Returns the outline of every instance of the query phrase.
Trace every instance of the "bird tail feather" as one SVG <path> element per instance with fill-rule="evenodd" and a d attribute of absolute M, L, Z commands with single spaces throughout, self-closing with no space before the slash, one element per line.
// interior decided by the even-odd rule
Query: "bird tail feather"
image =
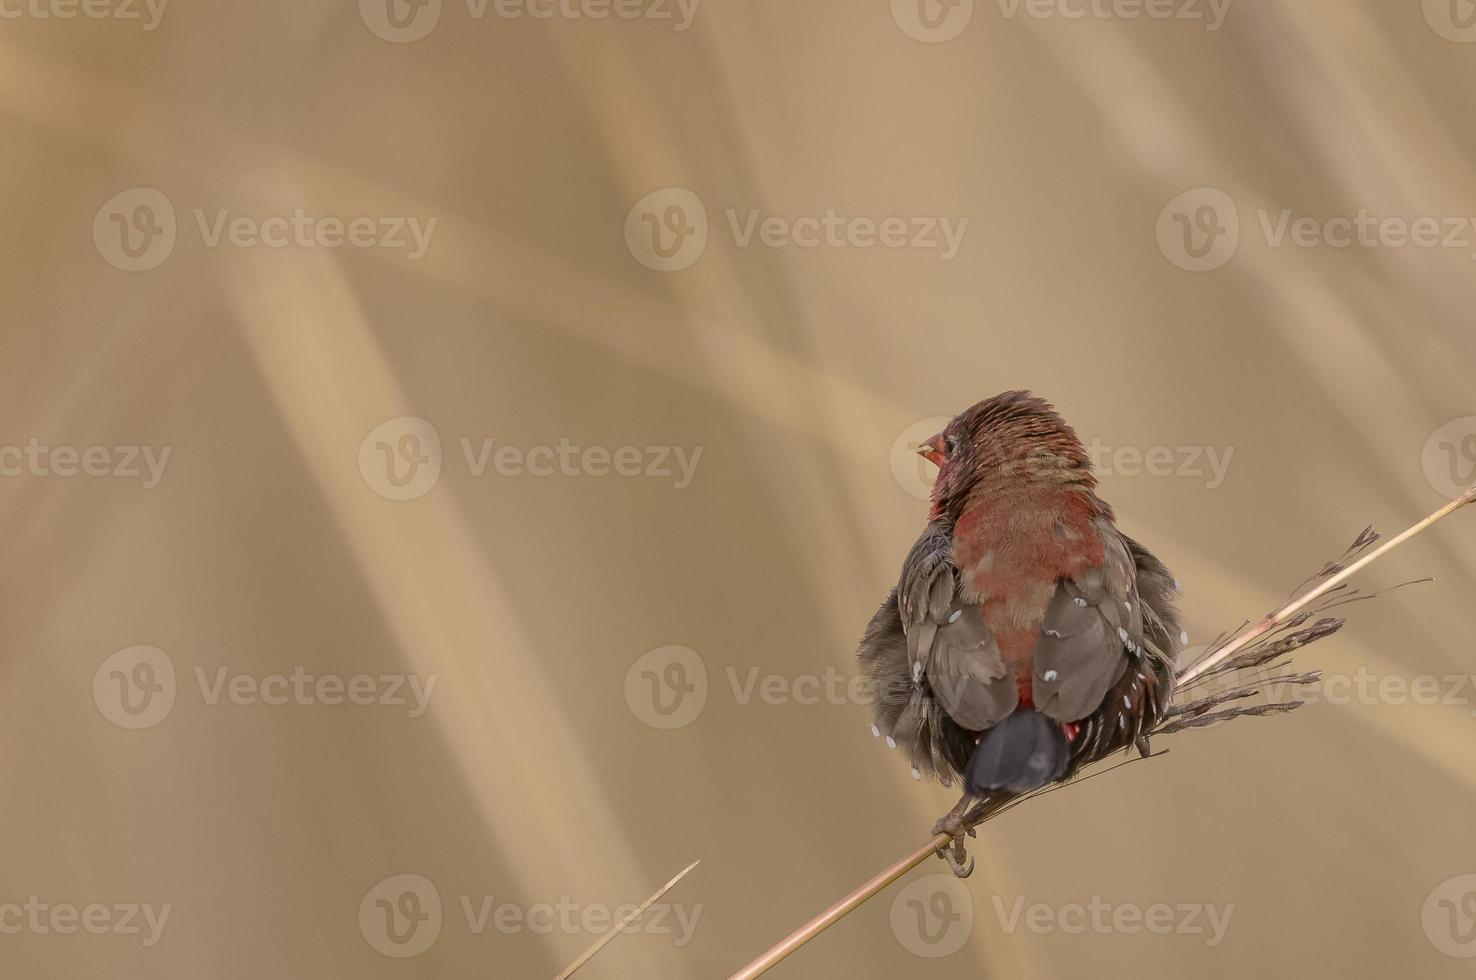
<path fill-rule="evenodd" d="M 1016 794 L 1029 792 L 1060 778 L 1065 772 L 1069 758 L 1069 744 L 1061 725 L 1030 708 L 1021 708 L 986 733 L 970 759 L 966 775 L 966 788 L 970 794 L 978 796 L 1001 790 Z"/>

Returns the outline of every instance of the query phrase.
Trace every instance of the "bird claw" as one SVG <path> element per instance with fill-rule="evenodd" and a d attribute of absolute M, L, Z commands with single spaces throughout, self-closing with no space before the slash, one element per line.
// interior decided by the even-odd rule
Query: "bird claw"
<path fill-rule="evenodd" d="M 951 843 L 937 849 L 936 853 L 948 864 L 955 876 L 962 879 L 970 877 L 975 869 L 975 859 L 967 853 L 964 840 L 962 835 L 954 839 Z"/>
<path fill-rule="evenodd" d="M 949 865 L 955 875 L 960 878 L 968 878 L 975 870 L 975 861 L 966 851 L 965 837 L 976 837 L 978 832 L 972 827 L 966 826 L 963 819 L 971 800 L 966 796 L 956 807 L 935 824 L 933 830 L 934 834 L 946 834 L 952 838 L 951 842 L 936 849 L 936 853 Z"/>

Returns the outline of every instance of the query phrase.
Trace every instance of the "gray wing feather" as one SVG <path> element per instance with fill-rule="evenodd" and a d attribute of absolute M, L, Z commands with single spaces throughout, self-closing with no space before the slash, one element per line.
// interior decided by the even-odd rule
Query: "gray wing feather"
<path fill-rule="evenodd" d="M 974 733 L 992 726 L 1012 712 L 1019 696 L 977 605 L 962 605 L 958 598 L 950 528 L 942 521 L 929 526 L 907 556 L 898 585 L 878 609 L 862 639 L 857 655 L 866 677 L 878 732 L 894 740 L 921 772 L 935 773 L 946 785 L 962 771 L 974 746 Z"/>
<path fill-rule="evenodd" d="M 1033 694 L 1036 705 L 1045 714 L 1062 722 L 1075 722 L 1098 710 L 1107 694 L 1129 668 L 1129 657 L 1143 655 L 1143 607 L 1137 592 L 1134 558 L 1116 530 L 1104 525 L 1099 529 L 1105 544 L 1104 562 L 1074 578 L 1060 581 L 1042 622 L 1042 634 L 1034 658 Z"/>
<path fill-rule="evenodd" d="M 991 727 L 1013 712 L 1019 697 L 993 636 L 983 621 L 981 606 L 960 601 L 951 556 L 951 533 L 945 524 L 932 524 L 909 555 L 897 590 L 912 679 L 919 685 L 925 683 L 949 717 L 963 728 L 977 732 Z"/>
<path fill-rule="evenodd" d="M 928 684 L 949 715 L 961 726 L 972 731 L 982 731 L 992 727 L 1013 712 L 1018 702 L 1018 690 L 1007 668 L 994 637 L 983 621 L 981 608 L 976 605 L 965 605 L 958 608 L 959 618 L 938 628 L 926 672 Z"/>

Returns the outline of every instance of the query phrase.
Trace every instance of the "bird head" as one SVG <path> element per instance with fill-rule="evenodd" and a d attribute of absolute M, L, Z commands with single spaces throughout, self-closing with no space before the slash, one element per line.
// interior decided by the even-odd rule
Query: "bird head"
<path fill-rule="evenodd" d="M 1088 489 L 1096 485 L 1089 459 L 1074 431 L 1047 402 L 1026 391 L 1011 391 L 983 400 L 955 417 L 943 430 L 920 444 L 917 452 L 940 468 L 933 490 L 934 516 L 956 519 L 975 495 L 1033 483 L 1079 484 Z"/>

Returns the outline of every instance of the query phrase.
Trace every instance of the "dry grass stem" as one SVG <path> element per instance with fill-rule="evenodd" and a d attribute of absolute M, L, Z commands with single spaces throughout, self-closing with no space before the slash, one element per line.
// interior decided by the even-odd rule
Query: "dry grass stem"
<path fill-rule="evenodd" d="M 1297 588 L 1291 600 L 1256 623 L 1220 636 L 1199 659 L 1181 670 L 1176 679 L 1173 703 L 1152 735 L 1162 735 L 1209 726 L 1239 717 L 1282 714 L 1301 706 L 1300 700 L 1244 704 L 1272 687 L 1291 690 L 1319 682 L 1321 672 L 1287 673 L 1289 658 L 1298 649 L 1338 632 L 1345 620 L 1318 614 L 1372 596 L 1348 588 L 1347 580 L 1373 562 L 1476 499 L 1475 484 L 1451 502 L 1375 549 L 1380 535 L 1370 527 L 1361 532 L 1347 551 Z M 839 900 L 730 978 L 744 980 L 759 977 L 951 841 L 941 833 Z M 1086 775 L 1085 770 L 1104 761 L 1113 752 L 1085 760 L 1071 782 L 1054 785 L 1023 796 L 980 799 L 970 811 L 965 823 L 972 828 L 1025 801 L 1112 769 Z M 1230 686 L 1214 692 L 1196 690 L 1215 680 L 1225 681 Z"/>
<path fill-rule="evenodd" d="M 700 864 L 700 859 L 687 866 L 638 907 L 629 913 L 598 939 L 568 967 L 555 977 L 555 980 L 566 980 L 587 963 L 622 931 L 640 918 L 656 902 Z"/>

